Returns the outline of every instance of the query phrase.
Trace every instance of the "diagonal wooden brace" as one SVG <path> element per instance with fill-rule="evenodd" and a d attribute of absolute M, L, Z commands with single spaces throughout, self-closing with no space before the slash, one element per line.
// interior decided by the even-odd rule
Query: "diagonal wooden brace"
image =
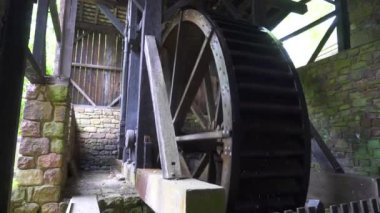
<path fill-rule="evenodd" d="M 146 60 L 153 106 L 158 143 L 161 162 L 162 174 L 165 179 L 177 179 L 182 177 L 178 149 L 176 141 L 175 132 L 172 120 L 172 116 L 170 110 L 169 102 L 164 79 L 162 67 L 157 46 L 156 40 L 154 36 L 147 35 L 144 39 L 145 39 L 144 51 Z"/>

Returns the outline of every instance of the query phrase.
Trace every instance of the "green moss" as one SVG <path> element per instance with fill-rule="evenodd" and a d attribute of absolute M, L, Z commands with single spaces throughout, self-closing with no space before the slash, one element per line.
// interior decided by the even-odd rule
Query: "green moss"
<path fill-rule="evenodd" d="M 65 85 L 50 85 L 52 86 L 48 86 L 47 91 L 47 95 L 50 101 L 57 102 L 65 102 L 67 98 L 68 94 L 68 87 Z"/>

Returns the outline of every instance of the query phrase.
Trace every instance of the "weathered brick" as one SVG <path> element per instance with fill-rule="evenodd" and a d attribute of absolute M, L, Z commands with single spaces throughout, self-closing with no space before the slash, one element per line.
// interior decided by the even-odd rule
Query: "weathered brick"
<path fill-rule="evenodd" d="M 23 138 L 20 144 L 19 153 L 26 156 L 35 156 L 46 154 L 49 152 L 49 139 L 45 138 Z"/>
<path fill-rule="evenodd" d="M 47 121 L 52 119 L 52 113 L 53 109 L 50 103 L 48 102 L 44 102 L 32 100 L 30 100 L 26 102 L 26 103 L 24 111 L 24 119 L 30 120 L 41 121 L 39 120 Z"/>
<path fill-rule="evenodd" d="M 47 155 L 43 155 L 39 157 L 38 158 L 37 165 L 41 168 L 57 168 L 62 167 L 63 160 L 62 155 L 54 153 L 52 153 Z"/>
<path fill-rule="evenodd" d="M 66 113 L 67 109 L 66 106 L 56 106 L 54 112 L 54 121 L 59 122 L 64 122 L 66 119 Z"/>
<path fill-rule="evenodd" d="M 54 169 L 49 169 L 44 172 L 44 183 L 48 185 L 60 185 L 62 182 L 62 176 L 63 178 L 62 170 L 58 168 Z"/>
<path fill-rule="evenodd" d="M 21 170 L 17 171 L 16 176 L 16 180 L 17 180 L 19 185 L 22 186 L 30 186 L 41 185 L 43 182 L 43 174 L 42 170 L 38 169 L 32 169 L 28 170 Z"/>
<path fill-rule="evenodd" d="M 63 154 L 64 152 L 64 140 L 60 139 L 52 139 L 50 151 L 53 153 Z"/>
<path fill-rule="evenodd" d="M 54 186 L 45 185 L 43 186 L 36 187 L 33 196 L 33 201 L 42 204 L 56 202 L 58 202 L 60 197 L 60 187 Z"/>
<path fill-rule="evenodd" d="M 42 205 L 41 209 L 41 213 L 59 213 L 59 204 L 57 203 L 48 203 L 43 205 Z"/>
<path fill-rule="evenodd" d="M 38 213 L 39 207 L 39 205 L 35 203 L 25 203 L 23 206 L 19 207 L 14 210 L 14 213 Z"/>
<path fill-rule="evenodd" d="M 21 125 L 22 132 L 22 136 L 26 137 L 30 136 L 31 137 L 40 137 L 40 122 L 29 121 L 24 119 Z"/>
<path fill-rule="evenodd" d="M 44 124 L 43 133 L 44 136 L 47 137 L 63 137 L 64 135 L 64 123 L 56 122 L 49 122 Z"/>
<path fill-rule="evenodd" d="M 36 166 L 35 162 L 34 157 L 30 157 L 22 156 L 20 157 L 19 157 L 17 162 L 18 168 L 22 170 L 29 169 L 34 169 Z"/>
<path fill-rule="evenodd" d="M 64 85 L 54 84 L 56 85 L 51 85 L 47 87 L 47 95 L 48 99 L 54 102 L 65 102 L 67 98 L 68 92 L 68 86 Z"/>

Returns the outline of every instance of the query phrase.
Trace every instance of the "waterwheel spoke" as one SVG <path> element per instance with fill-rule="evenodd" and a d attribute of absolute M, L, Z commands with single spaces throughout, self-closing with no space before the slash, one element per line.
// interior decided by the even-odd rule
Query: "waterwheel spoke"
<path fill-rule="evenodd" d="M 215 184 L 216 182 L 216 167 L 214 153 L 210 153 L 209 156 L 210 154 L 209 160 L 208 175 L 207 180 L 210 184 L 211 183 Z"/>
<path fill-rule="evenodd" d="M 184 90 L 177 108 L 174 114 L 173 119 L 175 126 L 182 126 L 183 121 L 185 118 L 187 113 L 190 109 L 193 101 L 201 84 L 205 74 L 205 67 L 208 67 L 209 62 L 211 58 L 211 52 L 206 50 L 207 48 L 213 33 L 211 32 L 209 36 L 205 37 L 204 41 L 198 54 L 196 61 L 194 65 L 189 79 Z"/>
<path fill-rule="evenodd" d="M 185 159 L 182 154 L 179 155 L 180 159 L 180 162 L 182 173 L 184 177 L 192 177 L 192 175 L 189 168 L 187 163 Z"/>
<path fill-rule="evenodd" d="M 207 73 L 204 80 L 204 90 L 206 102 L 207 115 L 209 123 L 209 127 L 212 127 L 213 120 L 215 116 L 215 103 L 213 90 L 212 83 L 210 75 L 210 73 Z"/>
<path fill-rule="evenodd" d="M 207 120 L 206 120 L 201 112 L 201 111 L 198 106 L 194 105 L 191 106 L 191 111 L 194 115 L 203 129 L 206 129 L 207 127 Z"/>
<path fill-rule="evenodd" d="M 181 10 L 180 18 L 178 26 L 176 39 L 175 48 L 174 58 L 173 65 L 171 82 L 170 87 L 169 100 L 170 106 L 172 106 L 174 101 L 173 100 L 173 93 L 175 85 L 176 79 L 176 73 L 178 66 L 180 43 L 182 33 L 182 24 L 183 14 Z"/>
<path fill-rule="evenodd" d="M 177 136 L 176 139 L 177 142 L 181 141 L 185 141 L 208 140 L 213 140 L 222 139 L 228 137 L 228 135 L 226 135 L 222 132 L 224 131 L 214 131 L 210 132 L 205 132 L 192 134 Z"/>
<path fill-rule="evenodd" d="M 219 118 L 220 120 L 222 116 L 222 107 L 221 109 L 222 102 L 220 90 L 220 88 L 219 88 L 217 93 L 215 94 L 217 94 L 215 111 L 213 122 L 213 125 L 214 129 L 215 129 L 219 122 Z"/>
<path fill-rule="evenodd" d="M 201 159 L 196 168 L 192 173 L 192 177 L 195 178 L 199 178 L 207 166 L 209 162 L 209 154 L 204 154 Z"/>

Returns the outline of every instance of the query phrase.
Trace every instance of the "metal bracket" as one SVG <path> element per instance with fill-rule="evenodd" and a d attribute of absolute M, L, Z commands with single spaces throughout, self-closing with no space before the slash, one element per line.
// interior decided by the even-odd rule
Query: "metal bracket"
<path fill-rule="evenodd" d="M 152 100 L 155 120 L 157 137 L 161 162 L 162 173 L 164 178 L 167 179 L 182 178 L 178 149 L 176 141 L 174 126 L 173 125 L 168 96 L 166 90 L 162 67 L 158 50 L 156 40 L 154 36 L 146 35 L 145 38 L 144 52 L 145 54 Z"/>

